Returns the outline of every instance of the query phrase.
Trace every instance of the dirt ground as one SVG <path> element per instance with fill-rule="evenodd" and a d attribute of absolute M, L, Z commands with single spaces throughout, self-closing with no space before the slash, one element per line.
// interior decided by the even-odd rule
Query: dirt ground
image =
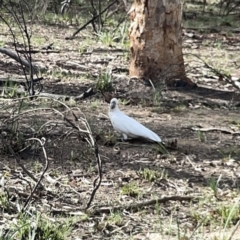
<path fill-rule="evenodd" d="M 94 151 L 85 139 L 86 134 L 75 129 L 66 119 L 83 127 L 82 123 L 76 122 L 67 107 L 53 100 L 36 99 L 25 104 L 33 111 L 27 112 L 27 107 L 22 109 L 23 113 L 18 120 L 17 135 L 25 133 L 24 137 L 45 138 L 49 165 L 42 181 L 46 189 L 36 191 L 30 203 L 30 211 L 38 210 L 51 221 L 61 222 L 66 220 L 73 221 L 71 233 L 67 239 L 185 239 L 228 239 L 233 232 L 233 239 L 240 239 L 239 220 L 240 124 L 239 112 L 240 102 L 239 89 L 231 82 L 221 78 L 200 60 L 191 54 L 195 54 L 204 59 L 211 66 L 230 71 L 231 75 L 240 78 L 239 66 L 240 34 L 234 33 L 230 39 L 226 38 L 223 32 L 213 34 L 195 33 L 194 39 L 187 34 L 193 30 L 184 29 L 184 50 L 187 75 L 199 86 L 195 88 L 172 88 L 158 89 L 154 91 L 152 87 L 127 78 L 129 51 L 116 43 L 113 47 L 105 46 L 84 30 L 77 38 L 68 41 L 63 38 L 72 34 L 73 29 L 55 26 L 33 25 L 36 40 L 33 43 L 34 48 L 41 50 L 44 45 L 52 43 L 54 52 L 43 51 L 34 55 L 35 64 L 45 69 L 42 83 L 44 92 L 72 96 L 77 96 L 92 87 L 94 94 L 80 101 L 62 101 L 69 106 L 78 118 L 85 116 L 89 124 L 98 148 L 102 163 L 102 182 L 87 213 L 83 210 L 92 193 L 94 179 L 99 175 Z M 12 204 L 24 204 L 31 191 L 29 184 L 35 186 L 33 182 L 17 163 L 16 158 L 20 158 L 21 163 L 38 179 L 45 165 L 45 159 L 41 149 L 34 141 L 21 146 L 12 139 L 11 146 L 17 155 L 12 154 L 3 144 L 1 150 L 1 178 L 5 176 L 5 185 L 9 190 Z M 167 151 L 163 153 L 156 144 L 138 140 L 121 142 L 120 137 L 113 129 L 107 116 L 108 104 L 96 87 L 97 77 L 108 69 L 112 69 L 112 89 L 111 94 L 121 100 L 120 109 L 154 131 L 163 139 Z M 19 79 L 23 78 L 17 62 L 1 54 L 0 67 L 1 78 L 9 77 Z M 15 115 L 21 101 L 11 100 L 9 104 L 1 100 L 2 108 L 1 127 L 3 133 L 12 122 L 9 118 L 9 105 L 15 104 L 11 114 Z M 14 220 L 15 215 L 13 206 L 10 212 L 5 210 L 1 220 L 3 228 L 8 229 Z M 12 42 L 5 39 L 5 46 L 13 50 Z M 221 46 L 213 46 L 216 41 L 221 41 Z M 231 211 L 237 214 L 229 216 Z M 135 204 L 144 203 L 141 207 Z M 174 198 L 164 200 L 164 197 Z"/>

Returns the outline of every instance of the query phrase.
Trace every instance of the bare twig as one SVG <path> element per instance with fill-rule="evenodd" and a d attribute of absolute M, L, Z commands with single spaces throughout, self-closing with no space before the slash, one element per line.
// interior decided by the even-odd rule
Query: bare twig
<path fill-rule="evenodd" d="M 10 3 L 10 8 L 7 4 L 3 4 L 3 6 L 13 18 L 14 20 L 17 24 L 21 34 L 24 44 L 25 53 L 28 53 L 23 55 L 25 59 L 24 59 L 20 57 L 17 46 L 17 40 L 16 35 L 13 30 L 8 21 L 1 16 L 0 17 L 2 20 L 8 27 L 11 33 L 14 43 L 16 54 L 9 51 L 1 47 L 1 51 L 13 58 L 21 64 L 22 70 L 24 74 L 26 82 L 26 87 L 30 96 L 31 96 L 35 95 L 34 82 L 34 75 L 38 75 L 36 65 L 35 67 L 32 63 L 31 46 L 31 34 L 29 34 L 28 28 L 27 26 L 22 4 L 26 5 L 25 6 L 28 10 L 28 12 L 31 12 L 28 3 L 25 1 L 19 1 L 17 6 L 16 8 L 15 4 Z M 29 76 L 27 76 L 27 73 L 25 68 L 26 66 L 29 70 Z M 42 89 L 42 86 L 43 85 L 39 84 L 40 88 L 39 89 L 39 93 Z"/>
<path fill-rule="evenodd" d="M 90 197 L 89 202 L 88 200 L 86 208 L 87 210 L 90 206 L 99 187 L 100 187 L 102 179 L 102 164 L 101 159 L 99 153 L 98 146 L 95 141 L 92 133 L 91 128 L 85 116 L 80 118 L 76 116 L 76 115 L 73 111 L 73 109 L 71 109 L 65 104 L 59 101 L 55 100 L 56 101 L 65 106 L 72 114 L 76 122 L 77 121 L 81 121 L 85 127 L 85 129 L 83 129 L 78 125 L 75 124 L 69 119 L 64 115 L 60 113 L 60 114 L 64 119 L 66 121 L 75 129 L 77 129 L 80 133 L 84 133 L 88 135 L 88 139 L 87 137 L 86 139 L 89 144 L 93 149 L 95 154 L 96 159 L 98 168 L 98 175 L 95 179 L 93 183 L 93 190 Z M 75 108 L 80 112 L 81 112 L 79 108 Z"/>
<path fill-rule="evenodd" d="M 118 1 L 116 0 L 111 3 L 103 10 L 97 15 L 93 16 L 94 17 L 90 20 L 80 28 L 70 37 L 67 37 L 64 39 L 68 40 L 72 40 L 79 32 L 87 27 L 87 26 L 98 18 L 99 18 L 99 16 L 103 14 L 105 12 L 113 5 Z"/>
<path fill-rule="evenodd" d="M 93 149 L 95 154 L 96 159 L 98 168 L 98 175 L 95 179 L 93 183 L 93 190 L 90 197 L 89 202 L 88 200 L 86 208 L 87 210 L 90 206 L 99 187 L 100 187 L 102 179 L 102 164 L 101 159 L 99 153 L 98 146 L 95 141 L 93 137 L 91 129 L 87 120 L 82 118 L 80 119 L 85 126 L 87 130 L 88 138 L 86 138 L 86 139 L 89 144 Z M 78 126 L 77 126 L 80 132 L 83 132 L 83 130 Z M 76 120 L 76 115 L 72 112 L 75 118 Z M 84 131 L 85 133 L 87 132 L 85 131 Z"/>
<path fill-rule="evenodd" d="M 235 88 L 239 90 L 240 89 L 238 85 L 236 85 L 236 83 L 230 79 L 228 75 L 226 74 L 224 74 L 219 71 L 213 67 L 211 66 L 205 61 L 200 57 L 198 55 L 194 54 L 189 54 L 187 55 L 191 55 L 197 58 L 204 63 L 205 67 L 209 69 L 214 73 L 220 77 L 225 79 L 227 82 L 232 84 Z"/>
<path fill-rule="evenodd" d="M 45 166 L 43 171 L 35 186 L 31 192 L 21 211 L 21 213 L 25 212 L 34 193 L 40 184 L 46 171 L 47 171 L 49 163 L 48 161 L 48 157 L 44 146 L 46 141 L 45 137 L 44 139 L 43 137 L 41 140 L 37 138 L 29 138 L 31 139 L 27 139 L 27 141 L 38 141 L 40 144 L 42 148 L 44 154 L 45 160 Z"/>
<path fill-rule="evenodd" d="M 238 220 L 238 221 L 230 235 L 227 239 L 230 240 L 232 239 L 238 229 L 238 228 L 240 224 L 240 220 Z"/>
<path fill-rule="evenodd" d="M 89 134 L 89 138 L 90 138 L 89 144 L 93 147 L 97 163 L 98 169 L 98 177 L 95 178 L 93 185 L 94 188 L 92 192 L 89 200 L 87 204 L 86 209 L 88 209 L 89 208 L 97 191 L 101 184 L 102 178 L 102 164 L 98 149 L 98 147 L 93 138 L 92 134 Z"/>
<path fill-rule="evenodd" d="M 17 153 L 15 153 L 11 146 L 9 144 L 5 143 L 4 143 L 7 147 L 10 153 L 15 157 L 16 161 L 18 164 L 23 170 L 26 174 L 36 182 L 38 182 L 38 180 L 34 177 L 32 173 L 27 170 L 21 162 L 20 158 Z M 42 184 L 41 186 L 43 187 Z"/>

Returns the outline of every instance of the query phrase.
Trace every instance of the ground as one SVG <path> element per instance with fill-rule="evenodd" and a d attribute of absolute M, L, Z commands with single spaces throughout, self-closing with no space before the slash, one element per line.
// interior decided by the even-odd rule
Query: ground
<path fill-rule="evenodd" d="M 86 29 L 72 40 L 65 40 L 65 36 L 71 36 L 74 30 L 70 27 L 50 26 L 42 24 L 33 24 L 34 48 L 41 50 L 43 46 L 52 43 L 54 52 L 43 51 L 34 55 L 34 63 L 44 69 L 42 83 L 44 92 L 74 97 L 80 95 L 89 88 L 93 88 L 93 94 L 79 101 L 41 97 L 32 100 L 16 98 L 17 90 L 8 91 L 6 85 L 2 86 L 1 113 L 1 184 L 0 207 L 2 213 L 0 217 L 2 234 L 7 230 L 17 239 L 18 230 L 13 230 L 13 224 L 19 225 L 18 207 L 23 207 L 35 184 L 31 176 L 19 166 L 19 162 L 38 180 L 43 172 L 47 156 L 49 166 L 41 181 L 44 186 L 35 191 L 24 211 L 33 215 L 34 222 L 36 211 L 46 221 L 54 223 L 58 226 L 70 226 L 70 232 L 65 239 L 212 239 L 240 239 L 239 218 L 240 123 L 239 114 L 240 99 L 239 94 L 239 47 L 240 34 L 231 30 L 231 37 L 225 37 L 230 30 L 225 28 L 217 33 L 201 32 L 185 27 L 183 36 L 184 52 L 187 74 L 198 86 L 197 88 L 160 86 L 155 88 L 127 76 L 129 59 L 127 45 L 113 41 L 110 45 L 92 35 L 90 29 Z M 104 93 L 120 99 L 120 109 L 154 131 L 163 139 L 164 149 L 157 144 L 141 140 L 133 140 L 122 142 L 119 135 L 113 129 L 107 115 L 108 109 L 107 97 L 102 95 L 96 88 L 97 81 L 104 85 L 111 75 L 111 90 Z M 95 139 L 102 165 L 102 181 L 88 210 L 84 210 L 92 194 L 94 181 L 98 175 L 98 166 L 94 150 L 87 141 L 89 134 L 76 127 L 86 130 L 85 120 L 89 124 L 90 134 Z M 23 75 L 17 62 L 1 54 L 0 71 L 2 78 L 21 79 Z M 10 36 L 4 37 L 4 46 L 13 49 Z M 37 139 L 45 139 L 46 156 Z M 232 81 L 231 76 L 235 77 L 236 81 Z"/>

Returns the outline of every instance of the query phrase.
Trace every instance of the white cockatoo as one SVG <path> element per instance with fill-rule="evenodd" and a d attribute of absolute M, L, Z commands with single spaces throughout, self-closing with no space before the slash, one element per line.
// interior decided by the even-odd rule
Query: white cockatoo
<path fill-rule="evenodd" d="M 127 140 L 128 137 L 133 138 L 141 137 L 147 139 L 149 139 L 156 142 L 161 142 L 161 138 L 155 133 L 138 122 L 134 119 L 126 115 L 121 111 L 119 110 L 118 105 L 118 101 L 116 98 L 112 98 L 110 102 L 109 113 L 109 117 L 113 127 L 115 130 L 123 135 L 123 140 Z"/>

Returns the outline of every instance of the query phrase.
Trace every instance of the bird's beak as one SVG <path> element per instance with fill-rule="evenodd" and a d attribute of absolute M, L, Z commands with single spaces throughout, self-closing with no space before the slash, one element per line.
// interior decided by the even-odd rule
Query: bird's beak
<path fill-rule="evenodd" d="M 112 110 L 115 109 L 116 105 L 116 103 L 117 102 L 113 101 L 110 106 L 111 111 Z"/>

